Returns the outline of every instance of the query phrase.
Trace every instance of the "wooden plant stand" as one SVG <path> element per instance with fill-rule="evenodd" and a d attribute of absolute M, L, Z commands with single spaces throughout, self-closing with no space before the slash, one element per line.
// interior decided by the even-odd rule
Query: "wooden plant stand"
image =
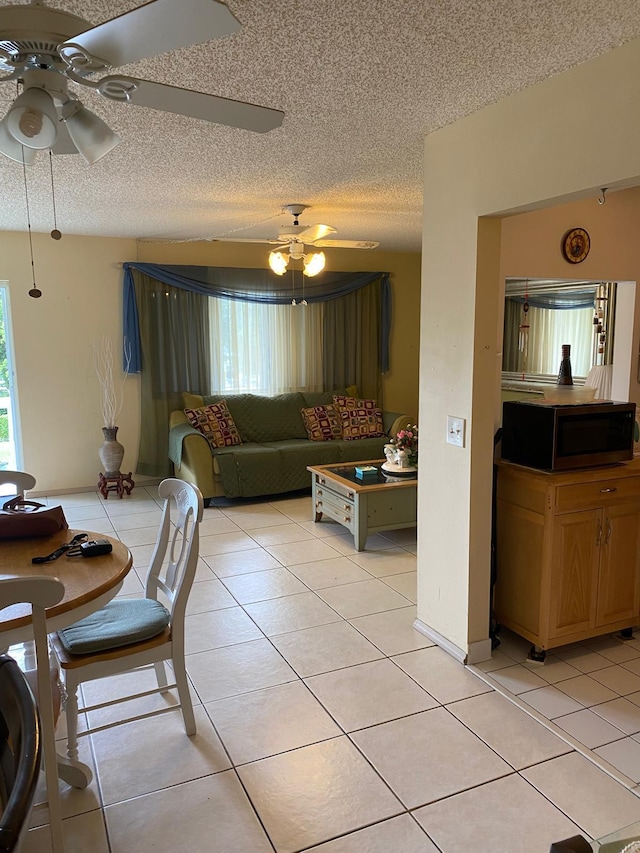
<path fill-rule="evenodd" d="M 98 489 L 106 501 L 109 492 L 116 492 L 121 500 L 124 494 L 130 495 L 136 483 L 132 480 L 132 471 L 125 475 L 120 472 L 107 475 L 99 472 Z"/>

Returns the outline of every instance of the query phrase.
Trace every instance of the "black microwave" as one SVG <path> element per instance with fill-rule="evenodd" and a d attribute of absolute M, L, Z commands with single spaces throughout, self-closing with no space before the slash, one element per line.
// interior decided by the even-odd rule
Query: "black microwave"
<path fill-rule="evenodd" d="M 515 463 L 534 468 L 552 471 L 612 464 L 632 459 L 633 454 L 636 404 L 608 401 L 574 405 L 550 404 L 540 401 L 508 401 L 503 403 L 502 443 L 501 454 L 503 458 Z"/>

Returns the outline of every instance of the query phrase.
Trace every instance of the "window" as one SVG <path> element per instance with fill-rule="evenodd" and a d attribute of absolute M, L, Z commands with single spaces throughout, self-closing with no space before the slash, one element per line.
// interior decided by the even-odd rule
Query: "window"
<path fill-rule="evenodd" d="M 323 303 L 277 305 L 215 298 L 209 300 L 210 344 L 211 350 L 211 393 L 250 393 L 270 395 L 296 390 L 311 391 L 322 389 Z"/>

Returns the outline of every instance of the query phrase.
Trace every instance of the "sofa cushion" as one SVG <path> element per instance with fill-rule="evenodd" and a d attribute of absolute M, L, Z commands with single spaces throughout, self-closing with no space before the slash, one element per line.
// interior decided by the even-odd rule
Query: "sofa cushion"
<path fill-rule="evenodd" d="M 384 429 L 381 410 L 377 408 L 370 409 L 366 408 L 342 408 L 337 411 L 339 411 L 340 421 L 342 429 L 342 438 L 349 441 L 366 438 L 382 437 L 386 435 Z"/>
<path fill-rule="evenodd" d="M 234 421 L 224 400 L 196 409 L 185 409 L 185 413 L 191 424 L 205 436 L 212 448 L 217 448 L 241 444 L 242 442 Z"/>
<path fill-rule="evenodd" d="M 301 412 L 303 420 L 307 433 L 308 439 L 312 441 L 323 441 L 332 440 L 342 437 L 342 428 L 337 416 L 337 412 L 333 404 L 321 405 L 302 409 Z"/>

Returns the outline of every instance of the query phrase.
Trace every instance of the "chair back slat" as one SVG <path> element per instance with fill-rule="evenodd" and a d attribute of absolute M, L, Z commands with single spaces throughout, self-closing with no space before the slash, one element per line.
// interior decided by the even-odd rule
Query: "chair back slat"
<path fill-rule="evenodd" d="M 145 587 L 147 597 L 157 598 L 159 590 L 166 596 L 172 621 L 186 610 L 186 603 L 195 575 L 199 551 L 199 526 L 203 513 L 203 498 L 197 488 L 181 480 L 168 478 L 159 485 L 159 495 L 164 498 L 162 519 L 156 544 L 148 572 Z"/>

